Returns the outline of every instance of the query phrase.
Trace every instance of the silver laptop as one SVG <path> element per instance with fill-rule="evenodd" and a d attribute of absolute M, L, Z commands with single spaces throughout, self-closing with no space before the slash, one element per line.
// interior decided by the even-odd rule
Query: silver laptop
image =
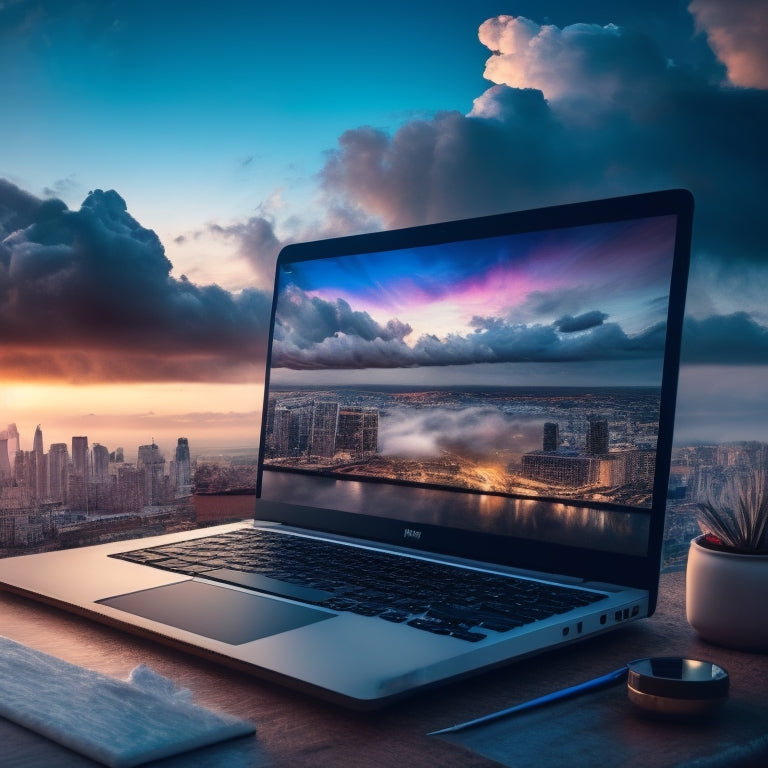
<path fill-rule="evenodd" d="M 255 520 L 187 533 L 0 560 L 0 583 L 7 588 L 354 707 L 371 708 L 423 688 L 614 629 L 653 613 L 657 595 L 693 205 L 689 193 L 675 190 L 289 246 L 278 257 L 264 401 Z"/>

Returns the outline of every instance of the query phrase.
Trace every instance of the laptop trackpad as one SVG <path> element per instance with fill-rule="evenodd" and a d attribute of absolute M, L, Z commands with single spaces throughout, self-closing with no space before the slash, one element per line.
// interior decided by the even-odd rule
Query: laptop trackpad
<path fill-rule="evenodd" d="M 190 580 L 99 600 L 98 603 L 233 645 L 238 645 L 334 617 L 335 614 L 254 594 Z"/>

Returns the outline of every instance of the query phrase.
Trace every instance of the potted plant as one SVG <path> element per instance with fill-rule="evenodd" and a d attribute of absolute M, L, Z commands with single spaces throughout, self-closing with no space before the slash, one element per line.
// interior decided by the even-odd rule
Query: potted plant
<path fill-rule="evenodd" d="M 688 621 L 701 637 L 715 643 L 744 650 L 768 652 L 768 486 L 765 472 L 757 472 L 743 480 L 728 483 L 718 501 L 709 500 L 698 505 L 699 523 L 703 533 L 692 541 L 688 558 L 686 580 L 686 609 Z"/>

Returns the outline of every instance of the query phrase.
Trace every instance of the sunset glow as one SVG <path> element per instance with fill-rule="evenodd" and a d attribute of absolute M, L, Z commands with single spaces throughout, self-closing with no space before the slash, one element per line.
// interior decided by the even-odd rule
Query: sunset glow
<path fill-rule="evenodd" d="M 0 101 L 7 116 L 0 129 L 0 426 L 17 423 L 26 450 L 39 423 L 47 444 L 79 434 L 112 447 L 189 437 L 191 446 L 257 445 L 275 257 L 290 243 L 673 187 L 688 187 L 696 200 L 692 270 L 683 345 L 678 434 L 699 440 L 764 439 L 768 432 L 768 289 L 763 168 L 768 167 L 768 64 L 754 19 L 766 21 L 766 3 L 695 0 L 687 9 L 626 3 L 518 2 L 506 9 L 485 0 L 467 5 L 394 1 L 374 11 L 300 1 L 286 9 L 234 0 L 201 4 L 87 1 L 75 4 L 0 3 L 0 72 Z M 305 295 L 389 328 L 377 342 L 382 355 L 393 338 L 414 350 L 430 327 L 467 340 L 490 318 L 506 327 L 616 321 L 630 337 L 649 331 L 654 285 L 635 267 L 633 233 L 618 231 L 603 252 L 593 254 L 590 298 L 578 289 L 579 254 L 552 243 L 521 244 L 520 258 L 538 266 L 521 273 L 495 263 L 492 251 L 410 265 L 411 253 L 391 265 L 403 278 L 391 291 L 358 293 L 352 273 L 328 275 Z M 647 309 L 630 318 L 613 298 L 623 286 L 599 279 L 619 253 L 624 261 L 623 279 L 647 293 Z M 574 288 L 550 306 L 559 285 Z M 663 226 L 658 241 L 646 237 L 649 248 L 663 248 Z M 331 343 L 350 344 L 343 332 Z"/>

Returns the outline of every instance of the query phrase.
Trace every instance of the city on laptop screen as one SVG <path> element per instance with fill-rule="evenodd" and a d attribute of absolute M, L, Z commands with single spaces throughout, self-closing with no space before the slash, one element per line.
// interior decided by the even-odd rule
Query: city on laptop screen
<path fill-rule="evenodd" d="M 401 520 L 406 536 L 419 540 L 422 527 L 509 537 L 510 541 L 562 545 L 642 558 L 647 555 L 658 446 L 666 336 L 677 222 L 675 214 L 491 236 L 387 250 L 279 262 L 263 432 L 261 496 L 309 508 Z"/>

